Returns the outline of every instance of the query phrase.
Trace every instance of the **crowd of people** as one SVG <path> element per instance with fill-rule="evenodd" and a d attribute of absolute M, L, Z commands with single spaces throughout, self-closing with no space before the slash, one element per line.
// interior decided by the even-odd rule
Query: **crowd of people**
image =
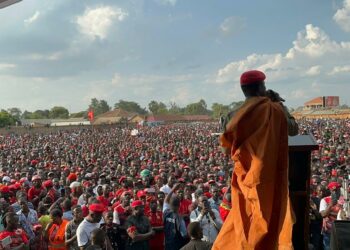
<path fill-rule="evenodd" d="M 216 134 L 219 130 L 219 125 L 212 123 L 200 123 L 196 124 L 176 124 L 137 128 L 138 133 L 132 133 L 133 128 L 94 128 L 55 132 L 48 134 L 37 134 L 33 132 L 22 135 L 13 134 L 0 137 L 0 249 L 73 250 L 84 249 L 168 249 L 210 249 L 218 234 L 231 208 L 230 181 L 234 163 L 220 148 Z M 328 249 L 332 222 L 337 219 L 347 219 L 346 209 L 345 190 L 341 188 L 350 170 L 350 120 L 327 120 L 299 120 L 300 134 L 313 134 L 320 148 L 312 153 L 312 170 L 310 208 L 310 244 L 316 249 Z"/>

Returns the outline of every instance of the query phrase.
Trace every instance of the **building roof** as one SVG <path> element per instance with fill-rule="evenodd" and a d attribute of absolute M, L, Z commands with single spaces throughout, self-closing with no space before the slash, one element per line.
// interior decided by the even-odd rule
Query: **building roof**
<path fill-rule="evenodd" d="M 123 117 L 130 118 L 136 116 L 137 114 L 132 112 L 128 112 L 124 110 L 120 109 L 116 109 L 109 111 L 105 113 L 101 114 L 97 116 L 96 117 L 96 118 L 103 117 L 105 118 L 110 117 Z"/>
<path fill-rule="evenodd" d="M 159 121 L 164 122 L 183 121 L 205 121 L 212 120 L 212 118 L 210 116 L 206 115 L 151 115 L 147 117 L 147 121 L 150 122 L 154 122 Z"/>
<path fill-rule="evenodd" d="M 20 120 L 22 125 L 39 124 L 41 124 L 45 125 L 55 123 L 62 123 L 85 122 L 89 120 L 82 118 L 70 118 L 68 119 L 22 119 Z"/>
<path fill-rule="evenodd" d="M 184 116 L 185 120 L 192 121 L 198 121 L 209 120 L 213 120 L 211 119 L 213 118 L 208 115 L 184 115 L 183 118 Z"/>
<path fill-rule="evenodd" d="M 323 103 L 323 97 L 317 97 L 303 104 L 306 106 L 313 105 L 322 105 Z"/>
<path fill-rule="evenodd" d="M 146 118 L 147 122 L 155 122 L 160 121 L 164 122 L 179 121 L 184 121 L 184 117 L 181 115 L 151 115 Z"/>

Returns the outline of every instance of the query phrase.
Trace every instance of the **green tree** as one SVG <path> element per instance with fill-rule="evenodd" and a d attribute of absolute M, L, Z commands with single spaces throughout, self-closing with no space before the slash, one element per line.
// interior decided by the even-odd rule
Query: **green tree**
<path fill-rule="evenodd" d="M 235 110 L 242 106 L 244 102 L 245 101 L 240 101 L 236 102 L 232 102 L 229 106 L 230 111 Z"/>
<path fill-rule="evenodd" d="M 15 107 L 11 108 L 10 108 L 7 110 L 9 114 L 15 118 L 17 120 L 19 120 L 22 114 L 22 112 L 19 108 Z"/>
<path fill-rule="evenodd" d="M 16 122 L 16 118 L 14 117 L 8 112 L 4 110 L 3 109 L 0 113 L 0 127 L 10 126 L 15 124 Z"/>
<path fill-rule="evenodd" d="M 141 107 L 138 103 L 131 101 L 119 100 L 119 102 L 114 105 L 115 108 L 119 108 L 126 111 L 131 112 L 137 113 L 140 114 L 145 114 L 147 113 L 146 109 Z"/>
<path fill-rule="evenodd" d="M 211 108 L 213 113 L 213 117 L 215 118 L 219 118 L 221 114 L 222 115 L 227 115 L 230 110 L 229 105 L 225 105 L 217 103 L 213 103 Z"/>
<path fill-rule="evenodd" d="M 81 111 L 76 113 L 71 113 L 70 116 L 70 118 L 83 118 L 87 117 L 87 112 L 85 111 Z"/>
<path fill-rule="evenodd" d="M 22 113 L 22 114 L 21 118 L 24 119 L 32 119 L 30 118 L 32 114 L 33 113 L 26 110 Z"/>
<path fill-rule="evenodd" d="M 38 110 L 34 111 L 32 115 L 32 119 L 46 119 L 50 118 L 50 111 L 48 110 Z"/>
<path fill-rule="evenodd" d="M 57 119 L 67 119 L 69 116 L 69 111 L 65 108 L 60 106 L 57 106 L 53 107 L 50 111 L 50 118 Z"/>
<path fill-rule="evenodd" d="M 93 98 L 92 100 L 91 98 L 91 104 L 89 105 L 89 109 L 92 109 L 94 113 L 95 116 L 102 114 L 106 112 L 110 111 L 111 107 L 108 105 L 107 101 L 103 100 L 98 100 L 97 98 Z"/>
<path fill-rule="evenodd" d="M 184 112 L 184 108 L 182 108 L 174 102 L 170 102 L 168 111 L 170 115 L 171 114 L 183 114 Z"/>
<path fill-rule="evenodd" d="M 158 104 L 158 102 L 153 100 L 154 101 L 151 101 L 148 105 L 148 107 L 152 114 L 164 114 L 168 113 L 168 111 L 167 107 L 163 102 L 159 102 Z"/>
<path fill-rule="evenodd" d="M 188 104 L 185 108 L 184 113 L 190 115 L 203 115 L 211 113 L 209 112 L 211 111 L 207 110 L 207 105 L 206 103 L 202 98 L 199 102 L 195 103 Z"/>

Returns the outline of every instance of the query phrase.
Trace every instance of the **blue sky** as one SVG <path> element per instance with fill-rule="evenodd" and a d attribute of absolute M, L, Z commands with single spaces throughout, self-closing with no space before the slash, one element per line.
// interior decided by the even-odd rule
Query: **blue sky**
<path fill-rule="evenodd" d="M 0 108 L 20 107 L 23 111 L 49 108 L 58 105 L 67 107 L 72 113 L 86 109 L 91 98 L 106 99 L 111 106 L 120 99 L 136 101 L 146 107 L 151 100 L 177 103 L 182 106 L 202 98 L 206 100 L 209 106 L 214 102 L 226 104 L 244 99 L 239 87 L 239 75 L 247 69 L 262 69 L 267 75 L 266 85 L 284 96 L 288 106 L 295 107 L 314 97 L 324 95 L 340 95 L 341 103 L 350 105 L 349 89 L 350 55 L 350 0 L 319 1 L 315 0 L 271 1 L 193 0 L 52 0 L 48 1 L 25 0 L 0 11 L 0 87 L 1 91 Z"/>

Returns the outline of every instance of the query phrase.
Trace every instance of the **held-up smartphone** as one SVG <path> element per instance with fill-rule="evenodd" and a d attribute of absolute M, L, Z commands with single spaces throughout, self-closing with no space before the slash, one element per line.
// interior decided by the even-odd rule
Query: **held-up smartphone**
<path fill-rule="evenodd" d="M 3 249 L 4 248 L 10 246 L 10 245 L 12 242 L 11 238 L 12 237 L 8 236 L 7 237 L 0 241 L 0 243 Z"/>
<path fill-rule="evenodd" d="M 336 193 L 332 193 L 331 196 L 332 202 L 333 204 L 337 204 L 338 198 Z"/>

